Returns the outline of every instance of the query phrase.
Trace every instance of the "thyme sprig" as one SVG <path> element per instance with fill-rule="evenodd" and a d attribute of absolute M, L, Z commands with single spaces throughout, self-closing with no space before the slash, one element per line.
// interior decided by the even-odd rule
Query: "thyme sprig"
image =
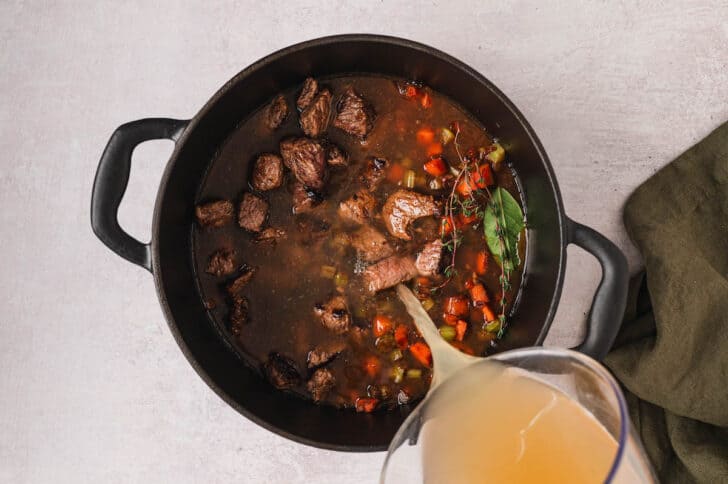
<path fill-rule="evenodd" d="M 444 271 L 447 278 L 436 290 L 447 284 L 457 273 L 455 266 L 458 248 L 462 241 L 462 232 L 456 221 L 458 213 L 467 218 L 473 217 L 483 223 L 486 246 L 496 259 L 501 269 L 499 280 L 500 289 L 497 339 L 502 338 L 507 326 L 506 308 L 508 303 L 506 295 L 511 289 L 510 278 L 519 263 L 516 244 L 513 243 L 513 234 L 519 234 L 523 227 L 522 222 L 523 215 L 517 203 L 503 188 L 496 188 L 492 191 L 487 187 L 471 190 L 467 196 L 460 196 L 457 192 L 458 187 L 464 180 L 470 187 L 474 185 L 471 181 L 480 163 L 485 162 L 485 151 L 481 150 L 475 155 L 463 156 L 459 141 L 460 131 L 459 126 L 455 124 L 453 142 L 460 166 L 452 169 L 455 179 L 445 207 L 445 215 L 441 232 L 444 247 L 451 255 L 449 264 Z M 509 223 L 520 219 L 521 225 Z M 504 192 L 509 199 L 504 204 Z M 450 224 L 448 233 L 446 224 Z"/>

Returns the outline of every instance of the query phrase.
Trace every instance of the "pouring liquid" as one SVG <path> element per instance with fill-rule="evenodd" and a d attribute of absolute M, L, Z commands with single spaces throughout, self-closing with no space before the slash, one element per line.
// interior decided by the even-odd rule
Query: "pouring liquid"
<path fill-rule="evenodd" d="M 521 370 L 507 367 L 495 361 L 484 360 L 466 368 L 440 386 L 431 396 L 423 416 L 425 422 L 421 432 L 425 483 L 432 483 L 588 483 L 604 483 L 617 451 L 617 442 L 593 416 L 559 390 L 530 376 Z"/>
<path fill-rule="evenodd" d="M 618 450 L 618 443 L 592 414 L 557 388 L 521 369 L 504 365 L 496 360 L 472 357 L 457 351 L 441 338 L 429 316 L 409 289 L 399 284 L 397 292 L 433 352 L 433 378 L 429 394 L 423 405 L 421 439 L 424 482 L 430 484 L 451 483 L 560 483 L 602 483 L 606 481 Z M 644 482 L 626 459 L 612 483 Z"/>

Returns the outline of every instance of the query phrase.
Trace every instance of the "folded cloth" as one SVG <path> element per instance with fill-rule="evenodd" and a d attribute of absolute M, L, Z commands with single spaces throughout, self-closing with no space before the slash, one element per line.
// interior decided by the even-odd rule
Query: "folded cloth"
<path fill-rule="evenodd" d="M 624 212 L 624 221 L 629 234 L 643 256 L 646 272 L 633 279 L 625 319 L 614 348 L 604 361 L 625 388 L 633 423 L 662 482 L 728 483 L 728 122 L 642 184 L 628 200 Z"/>

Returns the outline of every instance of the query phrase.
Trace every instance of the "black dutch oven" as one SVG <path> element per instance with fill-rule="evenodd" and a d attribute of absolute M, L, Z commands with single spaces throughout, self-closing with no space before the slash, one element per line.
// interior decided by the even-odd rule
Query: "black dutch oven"
<path fill-rule="evenodd" d="M 371 73 L 420 80 L 460 104 L 502 141 L 520 176 L 528 221 L 528 245 L 522 293 L 501 349 L 537 345 L 544 341 L 557 308 L 566 266 L 566 245 L 573 243 L 592 253 L 602 266 L 602 277 L 588 317 L 587 337 L 577 349 L 598 359 L 604 356 L 614 340 L 625 306 L 628 275 L 626 260 L 617 247 L 597 232 L 566 217 L 554 172 L 542 145 L 526 119 L 498 88 L 469 66 L 431 47 L 398 38 L 369 35 L 344 35 L 317 39 L 285 48 L 249 66 L 224 85 L 191 120 L 155 118 L 139 120 L 120 126 L 113 134 L 101 158 L 93 187 L 91 219 L 94 232 L 113 252 L 153 273 L 158 296 L 174 337 L 194 369 L 221 398 L 245 416 L 269 430 L 296 441 L 322 448 L 351 451 L 384 450 L 411 408 L 387 413 L 361 414 L 313 404 L 274 389 L 256 371 L 245 364 L 209 317 L 197 287 L 192 255 L 192 236 L 194 205 L 201 182 L 216 151 L 238 123 L 281 91 L 299 84 L 308 76 L 330 76 L 338 74 Z M 172 139 L 176 144 L 161 181 L 154 211 L 151 244 L 140 243 L 122 230 L 117 221 L 117 212 L 128 182 L 132 151 L 138 144 L 151 139 Z"/>

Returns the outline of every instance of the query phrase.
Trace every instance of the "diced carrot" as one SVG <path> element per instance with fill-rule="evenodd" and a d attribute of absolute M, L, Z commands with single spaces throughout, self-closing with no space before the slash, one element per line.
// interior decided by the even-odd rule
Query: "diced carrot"
<path fill-rule="evenodd" d="M 418 143 L 424 146 L 428 146 L 434 141 L 435 133 L 433 129 L 429 127 L 425 127 L 418 130 L 416 134 L 416 138 Z"/>
<path fill-rule="evenodd" d="M 416 87 L 412 85 L 408 85 L 405 89 L 404 96 L 409 99 L 414 98 L 417 94 L 417 89 Z"/>
<path fill-rule="evenodd" d="M 470 290 L 470 294 L 473 306 L 477 307 L 481 307 L 485 305 L 489 300 L 487 292 L 485 288 L 482 284 L 475 284 Z"/>
<path fill-rule="evenodd" d="M 445 301 L 444 308 L 445 313 L 450 314 L 457 316 L 466 316 L 469 312 L 469 306 L 468 299 L 462 295 L 448 297 Z"/>
<path fill-rule="evenodd" d="M 432 284 L 429 278 L 425 277 L 420 277 L 416 279 L 416 284 L 414 290 L 416 297 L 422 301 L 424 301 L 430 298 L 432 294 L 431 288 Z"/>
<path fill-rule="evenodd" d="M 441 176 L 447 173 L 448 169 L 446 164 L 442 157 L 437 156 L 432 158 L 424 164 L 424 170 L 429 174 L 436 177 Z"/>
<path fill-rule="evenodd" d="M 455 327 L 456 331 L 456 340 L 461 342 L 464 338 L 467 329 L 468 323 L 462 320 L 458 320 L 458 321 Z"/>
<path fill-rule="evenodd" d="M 396 328 L 394 334 L 394 338 L 397 345 L 400 349 L 406 349 L 408 345 L 408 328 L 404 325 L 399 324 Z"/>
<path fill-rule="evenodd" d="M 467 216 L 461 213 L 462 214 L 458 214 L 458 223 L 460 227 L 464 227 L 473 223 L 478 220 L 478 218 L 477 214 L 473 213 L 471 215 Z"/>
<path fill-rule="evenodd" d="M 466 344 L 463 343 L 459 341 L 453 341 L 449 343 L 454 347 L 465 353 L 470 355 L 474 355 L 474 352 L 472 348 Z"/>
<path fill-rule="evenodd" d="M 392 319 L 385 315 L 376 315 L 372 322 L 372 329 L 374 337 L 379 337 L 393 330 L 393 324 Z"/>
<path fill-rule="evenodd" d="M 427 155 L 431 157 L 436 156 L 442 154 L 443 148 L 441 143 L 437 142 L 432 142 L 434 143 L 429 144 L 427 148 Z"/>
<path fill-rule="evenodd" d="M 498 319 L 497 317 L 488 304 L 486 304 L 482 306 L 482 310 L 484 317 L 485 323 L 490 322 Z"/>
<path fill-rule="evenodd" d="M 432 358 L 431 351 L 429 347 L 426 343 L 421 342 L 417 342 L 410 345 L 409 349 L 413 356 L 422 364 L 429 367 L 432 365 Z"/>
<path fill-rule="evenodd" d="M 448 235 L 454 231 L 455 225 L 453 220 L 452 217 L 444 217 L 441 221 L 441 237 L 444 237 Z"/>
<path fill-rule="evenodd" d="M 421 104 L 423 108 L 428 108 L 432 106 L 432 101 L 431 96 L 426 91 L 422 96 L 421 100 Z"/>
<path fill-rule="evenodd" d="M 473 191 L 477 190 L 478 187 L 474 183 L 472 178 L 467 173 L 458 183 L 456 190 L 458 194 L 464 197 L 470 196 Z"/>
<path fill-rule="evenodd" d="M 370 398 L 358 397 L 355 402 L 355 408 L 357 412 L 369 413 L 375 410 L 379 402 L 376 398 Z"/>
<path fill-rule="evenodd" d="M 480 166 L 477 171 L 472 174 L 473 181 L 478 188 L 485 188 L 494 184 L 494 180 L 493 175 L 491 168 L 489 164 L 485 163 Z"/>
<path fill-rule="evenodd" d="M 479 251 L 476 257 L 476 271 L 478 275 L 483 275 L 487 272 L 488 266 L 488 255 L 485 250 L 481 250 L 483 251 Z"/>
<path fill-rule="evenodd" d="M 406 171 L 404 167 L 398 163 L 393 163 L 389 169 L 387 175 L 387 179 L 392 183 L 397 183 L 401 181 Z"/>
<path fill-rule="evenodd" d="M 380 360 L 375 356 L 371 355 L 364 358 L 364 369 L 370 377 L 374 377 L 378 375 L 380 368 Z"/>
<path fill-rule="evenodd" d="M 450 326 L 454 326 L 457 324 L 458 318 L 456 315 L 450 314 L 445 313 L 444 315 L 443 313 L 443 320 L 446 324 Z"/>

